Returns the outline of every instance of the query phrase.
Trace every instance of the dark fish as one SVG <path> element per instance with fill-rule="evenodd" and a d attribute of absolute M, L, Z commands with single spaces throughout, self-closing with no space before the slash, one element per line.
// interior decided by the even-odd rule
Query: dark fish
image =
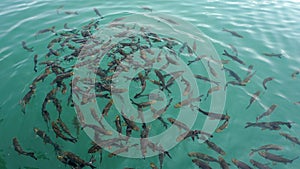
<path fill-rule="evenodd" d="M 281 129 L 280 125 L 285 125 L 289 128 L 293 127 L 291 126 L 291 122 L 283 122 L 279 121 L 275 121 L 273 122 L 257 122 L 255 123 L 247 122 L 245 128 L 252 127 L 259 127 L 263 130 L 267 129 L 272 130 L 279 130 Z"/>
<path fill-rule="evenodd" d="M 234 158 L 233 157 L 232 161 L 234 164 L 235 165 L 240 169 L 251 169 L 253 168 L 249 166 L 245 163 Z"/>
<path fill-rule="evenodd" d="M 49 144 L 53 146 L 55 151 L 58 152 L 62 151 L 61 150 L 58 144 L 54 143 L 47 134 L 43 131 L 37 128 L 32 129 L 34 130 L 35 134 L 36 134 L 41 138 L 42 138 L 44 143 L 47 144 Z"/>
<path fill-rule="evenodd" d="M 183 129 L 187 131 L 190 131 L 190 128 L 185 124 L 175 119 L 170 117 L 169 119 L 168 117 L 168 121 L 172 124 L 176 125 L 179 129 Z"/>
<path fill-rule="evenodd" d="M 228 127 L 229 121 L 230 120 L 225 120 L 222 125 L 218 127 L 218 128 L 214 131 L 218 133 L 222 131 L 226 128 Z"/>
<path fill-rule="evenodd" d="M 189 105 L 193 102 L 195 102 L 199 101 L 200 103 L 202 95 L 201 95 L 195 98 L 189 98 L 178 103 L 174 105 L 174 108 L 178 108 Z"/>
<path fill-rule="evenodd" d="M 260 94 L 260 91 L 258 91 L 254 93 L 251 98 L 249 104 L 246 108 L 247 110 L 249 108 L 254 101 L 256 101 Z"/>
<path fill-rule="evenodd" d="M 35 157 L 34 152 L 25 152 L 20 145 L 17 139 L 18 138 L 13 138 L 13 144 L 15 151 L 19 153 L 20 154 L 34 158 L 36 161 L 37 159 L 37 157 Z"/>
<path fill-rule="evenodd" d="M 267 89 L 266 84 L 268 82 L 274 79 L 273 77 L 268 77 L 264 79 L 263 82 L 263 86 L 265 90 Z"/>
<path fill-rule="evenodd" d="M 247 75 L 250 75 L 252 71 L 254 66 L 252 65 L 250 65 L 248 66 Z"/>
<path fill-rule="evenodd" d="M 147 11 L 148 11 L 152 12 L 152 8 L 147 7 L 143 6 L 144 7 L 140 7 L 143 9 Z"/>
<path fill-rule="evenodd" d="M 300 74 L 300 70 L 296 70 L 298 71 L 293 72 L 291 75 L 293 79 L 296 79 L 296 76 Z"/>
<path fill-rule="evenodd" d="M 225 67 L 222 68 L 222 69 L 228 72 L 230 76 L 234 77 L 238 82 L 242 82 L 242 81 L 238 74 L 233 71 L 232 70 Z"/>
<path fill-rule="evenodd" d="M 253 155 L 253 153 L 263 150 L 267 151 L 270 150 L 283 150 L 283 147 L 273 144 L 268 144 L 263 146 L 262 146 L 255 149 L 251 149 L 251 153 L 250 151 L 249 156 Z"/>
<path fill-rule="evenodd" d="M 57 156 L 57 159 L 63 163 L 68 165 L 72 167 L 73 168 L 82 168 L 86 166 L 88 166 L 93 169 L 97 168 L 91 164 L 94 162 L 93 156 L 92 158 L 91 158 L 89 162 L 87 162 L 82 159 L 77 155 L 71 152 L 66 151 L 61 153 Z"/>
<path fill-rule="evenodd" d="M 252 159 L 250 159 L 250 163 L 254 166 L 260 169 L 271 169 L 269 166 L 261 163 Z"/>
<path fill-rule="evenodd" d="M 76 134 L 78 138 L 80 130 L 81 126 L 80 128 L 80 122 L 79 122 L 77 117 L 75 116 L 74 115 L 72 122 L 73 125 L 76 130 Z"/>
<path fill-rule="evenodd" d="M 187 156 L 192 157 L 196 157 L 196 158 L 204 160 L 204 161 L 215 162 L 219 163 L 218 159 L 217 159 L 206 154 L 205 154 L 198 152 L 191 152 L 187 154 L 189 155 Z"/>
<path fill-rule="evenodd" d="M 226 32 L 228 32 L 232 34 L 234 36 L 241 38 L 243 38 L 243 36 L 234 31 L 233 31 L 223 28 L 222 30 Z"/>
<path fill-rule="evenodd" d="M 273 53 L 262 53 L 263 55 L 271 57 L 276 57 L 281 58 L 282 56 L 282 54 L 281 53 L 277 54 Z"/>
<path fill-rule="evenodd" d="M 260 120 L 262 117 L 267 116 L 268 116 L 276 109 L 277 105 L 275 104 L 274 104 L 270 106 L 267 111 L 262 114 L 256 118 L 256 121 Z"/>
<path fill-rule="evenodd" d="M 50 28 L 43 29 L 39 31 L 34 35 L 36 36 L 47 32 L 51 32 L 55 33 L 55 26 L 50 27 L 52 28 Z"/>
<path fill-rule="evenodd" d="M 254 72 L 253 73 L 248 75 L 242 82 L 242 84 L 246 85 L 250 80 L 256 73 L 256 71 Z"/>
<path fill-rule="evenodd" d="M 119 115 L 117 115 L 115 121 L 116 128 L 118 133 L 122 133 L 122 129 L 121 120 Z"/>
<path fill-rule="evenodd" d="M 205 162 L 199 159 L 194 159 L 191 161 L 199 167 L 199 168 L 206 169 L 212 169 L 207 162 Z"/>
<path fill-rule="evenodd" d="M 56 123 L 60 126 L 62 130 L 72 138 L 76 138 L 74 137 L 73 137 L 69 129 L 66 125 L 61 119 L 62 118 L 58 118 L 56 121 Z"/>
<path fill-rule="evenodd" d="M 129 146 L 124 146 L 121 148 L 114 151 L 107 156 L 110 158 L 124 152 L 128 152 L 129 148 L 133 147 L 138 146 L 138 144 L 134 144 Z"/>
<path fill-rule="evenodd" d="M 209 83 L 214 83 L 215 85 L 219 85 L 220 82 L 217 82 L 209 79 L 209 78 L 199 75 L 194 75 L 195 78 L 200 79 L 204 81 L 211 82 Z"/>
<path fill-rule="evenodd" d="M 37 61 L 38 55 L 36 53 L 34 56 L 34 71 L 37 72 Z"/>
<path fill-rule="evenodd" d="M 100 160 L 99 161 L 101 165 L 102 161 L 102 147 L 97 144 L 93 142 L 91 147 L 88 149 L 88 153 L 94 153 L 99 152 L 100 156 Z"/>
<path fill-rule="evenodd" d="M 31 52 L 33 52 L 33 47 L 29 48 L 29 46 L 28 48 L 25 41 L 22 41 L 21 43 L 23 48 L 28 51 Z"/>
<path fill-rule="evenodd" d="M 78 15 L 78 12 L 76 11 L 65 11 L 64 13 L 68 15 Z"/>
<path fill-rule="evenodd" d="M 77 141 L 77 139 L 75 138 L 69 138 L 62 134 L 61 130 L 60 130 L 58 125 L 54 121 L 51 123 L 52 127 L 52 128 L 56 135 L 56 137 L 60 137 L 62 139 L 66 141 L 71 141 L 69 142 L 76 143 Z"/>
<path fill-rule="evenodd" d="M 282 135 L 282 136 L 296 144 L 300 145 L 300 140 L 296 137 L 294 137 L 287 133 L 281 132 L 280 131 L 280 135 Z"/>
<path fill-rule="evenodd" d="M 211 112 L 207 112 L 203 110 L 199 107 L 193 106 L 196 107 L 198 111 L 207 116 L 210 117 L 211 120 L 215 119 L 224 120 L 229 120 L 230 118 L 231 117 L 227 114 L 220 114 Z"/>
<path fill-rule="evenodd" d="M 229 84 L 236 86 L 246 86 L 246 84 L 241 82 L 235 81 L 231 81 L 227 82 L 224 88 L 225 91 L 227 87 Z"/>
<path fill-rule="evenodd" d="M 155 69 L 154 71 L 156 75 L 161 83 L 163 89 L 165 86 L 165 80 L 162 74 L 159 70 Z"/>
<path fill-rule="evenodd" d="M 246 65 L 243 61 L 236 56 L 229 54 L 225 49 L 223 55 L 227 56 L 237 62 L 243 65 Z"/>
<path fill-rule="evenodd" d="M 154 104 L 158 101 L 154 100 L 151 100 L 147 102 L 138 103 L 134 101 L 131 99 L 130 99 L 132 103 L 133 104 L 141 108 L 147 107 L 152 105 L 153 104 Z"/>
<path fill-rule="evenodd" d="M 273 154 L 266 151 L 262 152 L 264 151 L 259 151 L 261 152 L 258 152 L 260 156 L 264 157 L 266 159 L 276 162 L 285 163 L 283 164 L 291 163 L 295 160 L 299 158 L 299 156 L 298 156 L 293 159 L 289 159 L 282 157 L 283 156 Z"/>
<path fill-rule="evenodd" d="M 42 110 L 42 116 L 47 126 L 48 130 L 49 130 L 50 116 L 49 112 L 46 110 Z"/>
<path fill-rule="evenodd" d="M 197 56 L 194 60 L 190 61 L 189 60 L 187 65 L 189 65 L 193 63 L 201 60 L 203 58 L 208 56 L 205 55 L 201 55 Z"/>
<path fill-rule="evenodd" d="M 102 112 L 102 114 L 103 116 L 107 116 L 110 109 L 113 104 L 113 99 L 111 99 L 104 108 Z"/>
<path fill-rule="evenodd" d="M 210 148 L 218 153 L 222 155 L 225 155 L 226 154 L 223 149 L 218 146 L 214 143 L 208 140 L 205 140 L 205 142 L 208 146 Z"/>
<path fill-rule="evenodd" d="M 222 169 L 229 169 L 229 165 L 220 155 L 218 158 L 220 166 Z"/>
<path fill-rule="evenodd" d="M 101 19 L 105 18 L 102 16 L 97 8 L 93 8 L 93 9 L 97 16 L 98 15 L 100 18 Z"/>

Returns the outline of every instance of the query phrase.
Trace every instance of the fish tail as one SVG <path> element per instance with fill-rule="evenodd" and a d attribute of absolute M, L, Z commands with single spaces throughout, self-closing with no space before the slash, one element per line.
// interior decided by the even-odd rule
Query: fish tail
<path fill-rule="evenodd" d="M 37 160 L 37 156 L 36 158 L 33 152 L 28 152 L 24 154 L 27 155 L 35 159 L 36 160 Z"/>
<path fill-rule="evenodd" d="M 246 111 L 250 106 L 251 104 L 250 104 L 246 107 Z"/>
<path fill-rule="evenodd" d="M 291 160 L 291 163 L 295 160 L 299 158 L 299 156 L 295 157 L 295 158 Z"/>

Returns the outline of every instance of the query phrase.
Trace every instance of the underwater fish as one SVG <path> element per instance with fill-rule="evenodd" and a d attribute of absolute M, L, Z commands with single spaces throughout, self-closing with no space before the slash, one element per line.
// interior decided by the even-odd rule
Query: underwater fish
<path fill-rule="evenodd" d="M 234 36 L 241 38 L 243 38 L 243 36 L 234 31 L 233 31 L 223 28 L 222 31 L 228 32 L 232 34 Z"/>
<path fill-rule="evenodd" d="M 274 80 L 274 78 L 272 77 L 268 77 L 264 79 L 263 82 L 263 86 L 265 90 L 267 89 L 266 84 L 268 82 Z"/>
<path fill-rule="evenodd" d="M 229 169 L 229 165 L 220 155 L 218 158 L 220 166 L 222 169 Z"/>
<path fill-rule="evenodd" d="M 208 146 L 210 148 L 221 155 L 225 155 L 226 154 L 224 150 L 220 147 L 218 146 L 214 143 L 208 140 L 205 140 L 205 142 Z"/>
<path fill-rule="evenodd" d="M 234 165 L 235 165 L 240 169 L 252 169 L 252 167 L 251 167 L 245 163 L 234 158 L 233 157 L 232 161 Z"/>
<path fill-rule="evenodd" d="M 282 156 L 273 154 L 266 151 L 262 151 L 258 152 L 258 154 L 266 159 L 276 162 L 285 163 L 283 164 L 291 163 L 295 160 L 299 158 L 299 156 L 296 157 L 292 159 L 288 159 L 283 157 Z"/>
<path fill-rule="evenodd" d="M 257 121 L 266 116 L 268 116 L 278 107 L 276 106 L 278 105 L 274 104 L 270 106 L 267 111 L 257 117 L 256 120 Z"/>
<path fill-rule="evenodd" d="M 93 9 L 96 14 L 96 15 L 100 17 L 100 19 L 101 19 L 105 18 L 102 16 L 97 8 L 93 8 Z"/>
<path fill-rule="evenodd" d="M 252 159 L 250 159 L 250 163 L 254 166 L 260 169 L 271 169 L 268 165 L 264 164 L 261 163 Z"/>
<path fill-rule="evenodd" d="M 294 71 L 291 75 L 293 79 L 296 79 L 296 76 L 300 74 L 300 70 L 296 70 L 298 71 Z"/>
<path fill-rule="evenodd" d="M 36 160 L 37 160 L 37 158 L 34 154 L 34 152 L 28 152 L 24 151 L 22 147 L 20 145 L 16 137 L 14 137 L 13 140 L 13 144 L 15 151 L 19 153 L 20 154 L 31 157 Z"/>
<path fill-rule="evenodd" d="M 277 54 L 273 53 L 262 53 L 263 55 L 271 57 L 275 57 L 282 58 L 282 54 L 280 53 Z"/>
<path fill-rule="evenodd" d="M 294 137 L 287 133 L 281 132 L 279 134 L 289 140 L 296 144 L 300 145 L 300 140 L 296 137 Z"/>
<path fill-rule="evenodd" d="M 243 61 L 236 56 L 229 54 L 225 49 L 224 52 L 222 55 L 227 56 L 233 60 L 243 65 L 246 65 Z"/>
<path fill-rule="evenodd" d="M 169 119 L 168 117 L 168 121 L 172 124 L 176 125 L 179 129 L 183 129 L 187 131 L 190 131 L 190 128 L 185 124 L 175 119 L 170 117 Z"/>
<path fill-rule="evenodd" d="M 33 52 L 33 47 L 30 48 L 27 46 L 25 41 L 22 41 L 21 43 L 23 48 L 28 51 L 31 52 Z"/>
<path fill-rule="evenodd" d="M 219 160 L 206 154 L 204 154 L 200 152 L 189 152 L 188 155 L 190 157 L 196 157 L 196 158 L 204 160 L 204 161 L 215 162 L 219 163 Z"/>
<path fill-rule="evenodd" d="M 258 91 L 254 93 L 251 98 L 249 104 L 246 108 L 247 109 L 251 106 L 254 101 L 256 101 L 260 94 L 260 91 Z"/>
<path fill-rule="evenodd" d="M 57 157 L 57 159 L 63 163 L 68 165 L 72 167 L 73 168 L 82 168 L 86 166 L 88 166 L 93 169 L 97 168 L 91 164 L 95 161 L 93 157 L 93 155 L 89 162 L 87 162 L 82 159 L 77 155 L 71 152 L 65 151 L 66 152 L 61 152 Z"/>
<path fill-rule="evenodd" d="M 75 138 L 69 138 L 62 134 L 62 131 L 60 130 L 58 125 L 56 124 L 58 123 L 53 121 L 51 124 L 52 126 L 52 128 L 56 135 L 56 137 L 60 137 L 62 139 L 66 141 L 71 141 L 69 142 L 76 143 L 77 141 L 77 139 Z"/>
<path fill-rule="evenodd" d="M 249 156 L 253 155 L 254 153 L 262 150 L 268 151 L 269 150 L 283 150 L 283 147 L 273 144 L 266 144 L 268 145 L 264 145 L 259 147 L 255 149 L 251 149 L 251 153 L 250 151 Z"/>
<path fill-rule="evenodd" d="M 207 162 L 205 162 L 199 159 L 192 159 L 192 162 L 198 166 L 199 168 L 208 169 L 212 169 Z"/>

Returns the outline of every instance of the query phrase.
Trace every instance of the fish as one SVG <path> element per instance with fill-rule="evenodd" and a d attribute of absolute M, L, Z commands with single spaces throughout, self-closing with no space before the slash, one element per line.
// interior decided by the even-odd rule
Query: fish
<path fill-rule="evenodd" d="M 215 85 L 219 85 L 220 82 L 214 81 L 215 80 L 210 80 L 210 79 L 201 75 L 194 74 L 194 77 L 198 79 L 200 79 L 204 81 L 211 82 L 209 83 L 214 83 Z"/>
<path fill-rule="evenodd" d="M 222 169 L 229 169 L 229 165 L 220 155 L 218 158 L 220 166 Z"/>
<path fill-rule="evenodd" d="M 48 130 L 49 130 L 50 116 L 49 112 L 46 110 L 42 110 L 42 116 L 47 126 Z"/>
<path fill-rule="evenodd" d="M 282 58 L 282 54 L 280 53 L 277 54 L 273 53 L 262 53 L 263 55 L 271 57 L 275 57 Z"/>
<path fill-rule="evenodd" d="M 104 108 L 102 112 L 103 117 L 104 116 L 107 116 L 110 109 L 113 104 L 113 99 L 110 99 L 110 100 Z"/>
<path fill-rule="evenodd" d="M 249 65 L 248 68 L 247 72 L 247 76 L 251 74 L 252 71 L 254 66 L 253 65 Z"/>
<path fill-rule="evenodd" d="M 210 64 L 210 61 L 208 61 L 208 64 L 207 62 L 209 69 L 210 73 L 215 77 L 217 78 L 218 76 L 217 72 L 216 72 Z"/>
<path fill-rule="evenodd" d="M 151 110 L 153 113 L 153 118 L 155 118 L 155 119 L 159 117 L 161 117 L 161 116 L 165 111 L 166 113 L 166 111 L 169 107 L 170 106 L 173 99 L 174 98 L 171 98 L 166 106 L 158 110 L 157 110 L 151 106 Z"/>
<path fill-rule="evenodd" d="M 192 159 L 192 162 L 198 166 L 199 168 L 206 169 L 212 169 L 207 162 L 205 162 L 199 159 Z"/>
<path fill-rule="evenodd" d="M 139 145 L 137 144 L 132 144 L 134 145 L 124 146 L 121 148 L 114 151 L 107 156 L 110 158 L 124 152 L 128 152 L 129 148 L 134 147 Z"/>
<path fill-rule="evenodd" d="M 252 169 L 252 167 L 251 167 L 245 163 L 234 158 L 233 157 L 232 161 L 234 164 L 235 165 L 240 169 Z"/>
<path fill-rule="evenodd" d="M 88 150 L 89 155 L 90 153 L 94 153 L 99 152 L 99 161 L 100 165 L 101 165 L 103 157 L 102 149 L 103 148 L 94 142 L 92 142 L 92 145 Z"/>
<path fill-rule="evenodd" d="M 151 169 L 158 169 L 158 167 L 152 162 L 150 162 L 150 165 Z"/>
<path fill-rule="evenodd" d="M 38 60 L 37 62 L 38 55 L 36 53 L 34 56 L 34 71 L 37 72 L 37 64 Z"/>
<path fill-rule="evenodd" d="M 191 89 L 191 83 L 190 85 L 189 81 L 182 77 L 181 81 L 184 82 L 184 83 L 186 86 L 183 93 L 183 96 L 186 96 L 190 93 Z"/>
<path fill-rule="evenodd" d="M 247 65 L 243 62 L 245 61 L 243 61 L 236 56 L 229 54 L 225 49 L 224 52 L 222 55 L 227 56 L 233 60 L 243 65 Z"/>
<path fill-rule="evenodd" d="M 232 50 L 236 55 L 237 56 L 238 56 L 238 52 L 236 48 L 236 47 L 231 44 L 229 44 L 229 45 Z"/>
<path fill-rule="evenodd" d="M 261 163 L 252 159 L 250 159 L 250 163 L 254 166 L 260 169 L 271 169 L 269 166 Z"/>
<path fill-rule="evenodd" d="M 175 65 L 179 65 L 179 63 L 178 62 L 174 60 L 166 54 L 165 53 L 165 57 L 168 62 L 169 63 Z"/>
<path fill-rule="evenodd" d="M 255 92 L 252 96 L 248 105 L 246 108 L 247 110 L 252 104 L 252 103 L 256 101 L 260 94 L 260 91 L 256 91 L 258 92 Z"/>
<path fill-rule="evenodd" d="M 218 127 L 218 128 L 214 131 L 218 133 L 222 131 L 226 128 L 228 127 L 229 121 L 230 120 L 225 120 L 222 125 Z"/>
<path fill-rule="evenodd" d="M 266 151 L 262 151 L 258 152 L 258 154 L 266 159 L 276 162 L 285 163 L 283 164 L 291 163 L 295 160 L 299 158 L 299 156 L 296 157 L 292 159 L 288 159 L 283 157 L 282 156 L 273 154 Z"/>
<path fill-rule="evenodd" d="M 162 74 L 159 70 L 155 69 L 154 71 L 160 82 L 162 86 L 163 89 L 165 86 L 165 80 Z"/>
<path fill-rule="evenodd" d="M 152 12 L 152 8 L 144 6 L 140 8 L 142 8 L 143 9 L 147 11 L 148 11 Z"/>
<path fill-rule="evenodd" d="M 218 146 L 214 143 L 208 140 L 205 140 L 205 142 L 208 146 L 210 148 L 221 155 L 225 155 L 226 154 L 224 150 L 220 147 Z"/>
<path fill-rule="evenodd" d="M 76 138 L 74 137 L 73 137 L 69 129 L 66 125 L 61 119 L 62 118 L 58 118 L 56 121 L 56 123 L 60 126 L 62 130 L 72 138 Z"/>
<path fill-rule="evenodd" d="M 89 162 L 87 162 L 82 159 L 77 155 L 71 152 L 66 151 L 64 152 L 63 152 L 58 155 L 57 154 L 57 159 L 63 163 L 69 165 L 73 168 L 82 168 L 86 166 L 88 166 L 93 169 L 97 168 L 91 164 L 94 162 L 93 155 Z"/>
<path fill-rule="evenodd" d="M 21 43 L 23 48 L 29 52 L 34 52 L 33 49 L 33 47 L 30 48 L 27 46 L 25 41 L 22 41 Z"/>
<path fill-rule="evenodd" d="M 292 142 L 296 144 L 300 145 L 300 140 L 296 137 L 294 137 L 287 133 L 281 132 L 279 134 Z"/>
<path fill-rule="evenodd" d="M 171 124 L 176 125 L 179 129 L 183 129 L 187 131 L 190 131 L 190 128 L 185 124 L 175 119 L 170 117 L 169 119 L 168 117 L 168 120 Z"/>
<path fill-rule="evenodd" d="M 77 117 L 75 116 L 74 115 L 72 122 L 73 125 L 76 130 L 76 134 L 78 138 L 80 130 L 81 126 L 80 128 L 80 122 L 79 122 Z"/>
<path fill-rule="evenodd" d="M 255 149 L 251 149 L 251 153 L 250 151 L 249 156 L 253 155 L 254 153 L 262 150 L 268 151 L 269 150 L 283 150 L 283 147 L 273 144 L 266 144 L 268 145 L 264 145 L 259 147 Z"/>
<path fill-rule="evenodd" d="M 50 28 L 48 28 L 40 30 L 34 35 L 36 36 L 47 32 L 51 32 L 55 33 L 55 28 L 57 27 L 53 26 Z"/>
<path fill-rule="evenodd" d="M 16 137 L 15 138 L 14 136 L 13 141 L 14 150 L 20 154 L 31 157 L 32 158 L 36 160 L 37 160 L 37 158 L 34 154 L 34 152 L 28 152 L 24 151 L 22 147 L 20 145 Z"/>
<path fill-rule="evenodd" d="M 138 107 L 142 108 L 150 106 L 153 104 L 154 104 L 158 101 L 155 100 L 151 100 L 147 102 L 138 103 L 134 101 L 131 99 L 130 99 L 132 103 L 133 104 L 137 106 Z"/>
<path fill-rule="evenodd" d="M 213 93 L 214 92 L 219 91 L 221 88 L 221 86 L 217 85 L 218 86 L 211 87 L 208 91 L 205 99 L 203 100 L 206 100 L 208 98 L 209 94 Z"/>
<path fill-rule="evenodd" d="M 201 99 L 201 97 L 204 95 L 201 95 L 195 98 L 187 98 L 187 99 L 177 103 L 177 104 L 174 105 L 174 108 L 178 108 L 189 105 L 193 102 L 195 102 L 199 101 L 200 103 Z"/>
<path fill-rule="evenodd" d="M 278 107 L 276 106 L 278 105 L 274 104 L 270 106 L 267 111 L 257 117 L 256 116 L 256 121 L 257 121 L 264 117 L 264 116 L 268 116 Z"/>
<path fill-rule="evenodd" d="M 222 114 L 210 112 L 207 112 L 203 110 L 199 107 L 194 106 L 195 109 L 196 107 L 198 111 L 207 116 L 210 117 L 211 120 L 217 119 L 220 120 L 229 120 L 230 118 L 230 116 L 226 113 L 227 114 Z"/>
<path fill-rule="evenodd" d="M 289 128 L 293 127 L 291 126 L 291 122 L 284 122 L 278 121 L 274 121 L 272 122 L 254 122 L 256 123 L 247 122 L 245 128 L 252 127 L 259 127 L 263 130 L 267 129 L 272 130 L 279 130 L 281 129 L 280 125 L 285 125 Z"/>
<path fill-rule="evenodd" d="M 87 127 L 92 129 L 96 132 L 104 135 L 108 135 L 108 136 L 112 135 L 112 131 L 107 130 L 104 128 L 96 125 L 90 124 L 84 124 L 82 128 L 83 128 Z"/>
<path fill-rule="evenodd" d="M 225 91 L 226 89 L 229 84 L 236 86 L 246 86 L 246 84 L 242 82 L 234 81 L 228 81 L 225 86 L 224 89 Z"/>
<path fill-rule="evenodd" d="M 291 75 L 293 79 L 296 79 L 296 76 L 300 74 L 300 70 L 296 70 L 298 71 L 294 71 Z"/>
<path fill-rule="evenodd" d="M 232 34 L 234 36 L 241 38 L 243 38 L 243 36 L 234 31 L 233 31 L 223 28 L 222 31 L 228 32 Z"/>
<path fill-rule="evenodd" d="M 68 15 L 77 15 L 80 14 L 76 11 L 65 11 L 64 13 Z"/>
<path fill-rule="evenodd" d="M 117 115 L 115 119 L 115 123 L 116 127 L 118 133 L 122 133 L 122 129 L 121 120 L 119 115 Z"/>
<path fill-rule="evenodd" d="M 101 19 L 105 18 L 102 16 L 97 8 L 93 8 L 93 9 L 96 14 L 96 15 L 100 17 L 100 19 Z"/>
<path fill-rule="evenodd" d="M 275 79 L 272 77 L 268 77 L 264 79 L 263 82 L 263 86 L 265 90 L 267 90 L 266 83 Z"/>
<path fill-rule="evenodd" d="M 208 57 L 205 55 L 201 55 L 197 56 L 194 60 L 190 61 L 188 61 L 187 65 L 189 65 L 195 62 L 199 61 L 203 58 Z"/>
<path fill-rule="evenodd" d="M 52 141 L 48 135 L 43 131 L 35 127 L 36 128 L 33 128 L 34 131 L 36 135 L 40 136 L 39 137 L 43 139 L 43 141 L 45 144 L 49 144 L 53 146 L 55 151 L 58 152 L 62 151 L 61 150 L 60 146 Z"/>
<path fill-rule="evenodd" d="M 144 75 L 143 77 L 143 75 L 140 71 L 138 74 L 138 77 L 141 83 L 142 90 L 133 97 L 136 98 L 137 98 L 145 91 L 146 87 L 146 79 Z"/>
<path fill-rule="evenodd" d="M 242 82 L 242 81 L 239 75 L 232 70 L 228 68 L 224 67 L 221 69 L 224 70 L 228 72 L 231 77 L 232 75 L 233 79 L 234 77 L 236 81 L 241 82 Z"/>
<path fill-rule="evenodd" d="M 202 160 L 211 162 L 215 162 L 219 163 L 219 160 L 206 154 L 205 154 L 198 152 L 189 152 L 188 155 L 190 157 L 195 157 Z"/>
<path fill-rule="evenodd" d="M 246 85 L 250 80 L 256 73 L 256 71 L 254 72 L 253 73 L 248 75 L 248 76 L 240 83 Z"/>
<path fill-rule="evenodd" d="M 62 139 L 66 141 L 71 141 L 69 142 L 76 143 L 77 141 L 77 139 L 75 138 L 69 138 L 62 134 L 61 129 L 60 131 L 59 127 L 56 122 L 53 121 L 51 124 L 52 126 L 52 128 L 56 135 L 56 138 L 59 137 Z"/>

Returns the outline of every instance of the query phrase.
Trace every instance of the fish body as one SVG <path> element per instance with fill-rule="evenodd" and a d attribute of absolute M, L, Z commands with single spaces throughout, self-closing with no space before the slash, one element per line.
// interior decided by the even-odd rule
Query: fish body
<path fill-rule="evenodd" d="M 222 30 L 226 32 L 228 32 L 232 34 L 234 36 L 241 38 L 243 38 L 243 36 L 234 31 L 233 31 L 223 28 Z"/>
<path fill-rule="evenodd" d="M 280 135 L 282 135 L 282 136 L 296 144 L 300 145 L 300 140 L 296 137 L 294 137 L 287 133 L 281 132 L 280 131 Z"/>
<path fill-rule="evenodd" d="M 261 163 L 252 159 L 250 159 L 250 162 L 251 164 L 259 169 L 271 169 L 269 166 Z"/>
<path fill-rule="evenodd" d="M 266 88 L 267 90 L 266 83 L 273 80 L 275 78 L 271 77 L 268 77 L 264 79 L 263 82 L 263 86 L 266 91 Z"/>
<path fill-rule="evenodd" d="M 222 148 L 218 146 L 214 143 L 208 140 L 205 141 L 205 142 L 208 146 L 210 148 L 215 151 L 221 155 L 225 155 L 227 153 L 225 153 L 223 149 L 222 151 Z"/>
<path fill-rule="evenodd" d="M 262 114 L 256 118 L 256 122 L 257 121 L 264 117 L 264 116 L 268 116 L 276 109 L 277 105 L 275 104 L 274 104 L 270 106 L 267 111 Z"/>
<path fill-rule="evenodd" d="M 20 154 L 31 157 L 36 160 L 37 160 L 37 159 L 34 154 L 34 152 L 27 152 L 23 150 L 18 141 L 16 137 L 14 138 L 13 139 L 13 144 L 15 151 L 19 153 Z"/>
<path fill-rule="evenodd" d="M 283 156 L 273 154 L 266 151 L 262 151 L 258 152 L 258 154 L 266 159 L 276 162 L 285 163 L 283 164 L 291 163 L 295 160 L 299 158 L 299 156 L 298 156 L 293 159 L 289 159 L 282 157 Z"/>
<path fill-rule="evenodd" d="M 199 168 L 206 169 L 212 169 L 209 165 L 209 164 L 199 159 L 194 159 L 191 161 L 199 167 Z"/>
<path fill-rule="evenodd" d="M 232 161 L 234 164 L 235 165 L 240 169 L 252 169 L 252 167 L 251 167 L 245 163 L 234 158 L 233 157 Z"/>
<path fill-rule="evenodd" d="M 249 104 L 246 108 L 247 110 L 249 108 L 254 101 L 256 101 L 260 94 L 260 91 L 258 91 L 254 93 L 251 98 Z"/>
<path fill-rule="evenodd" d="M 250 156 L 253 155 L 254 152 L 257 152 L 262 150 L 266 151 L 271 150 L 283 150 L 283 147 L 273 144 L 269 144 L 265 145 L 255 149 L 251 149 L 251 152 L 249 154 Z"/>
<path fill-rule="evenodd" d="M 243 61 L 236 56 L 229 54 L 225 49 L 223 55 L 226 56 L 227 56 L 233 60 L 243 65 L 246 65 Z"/>

